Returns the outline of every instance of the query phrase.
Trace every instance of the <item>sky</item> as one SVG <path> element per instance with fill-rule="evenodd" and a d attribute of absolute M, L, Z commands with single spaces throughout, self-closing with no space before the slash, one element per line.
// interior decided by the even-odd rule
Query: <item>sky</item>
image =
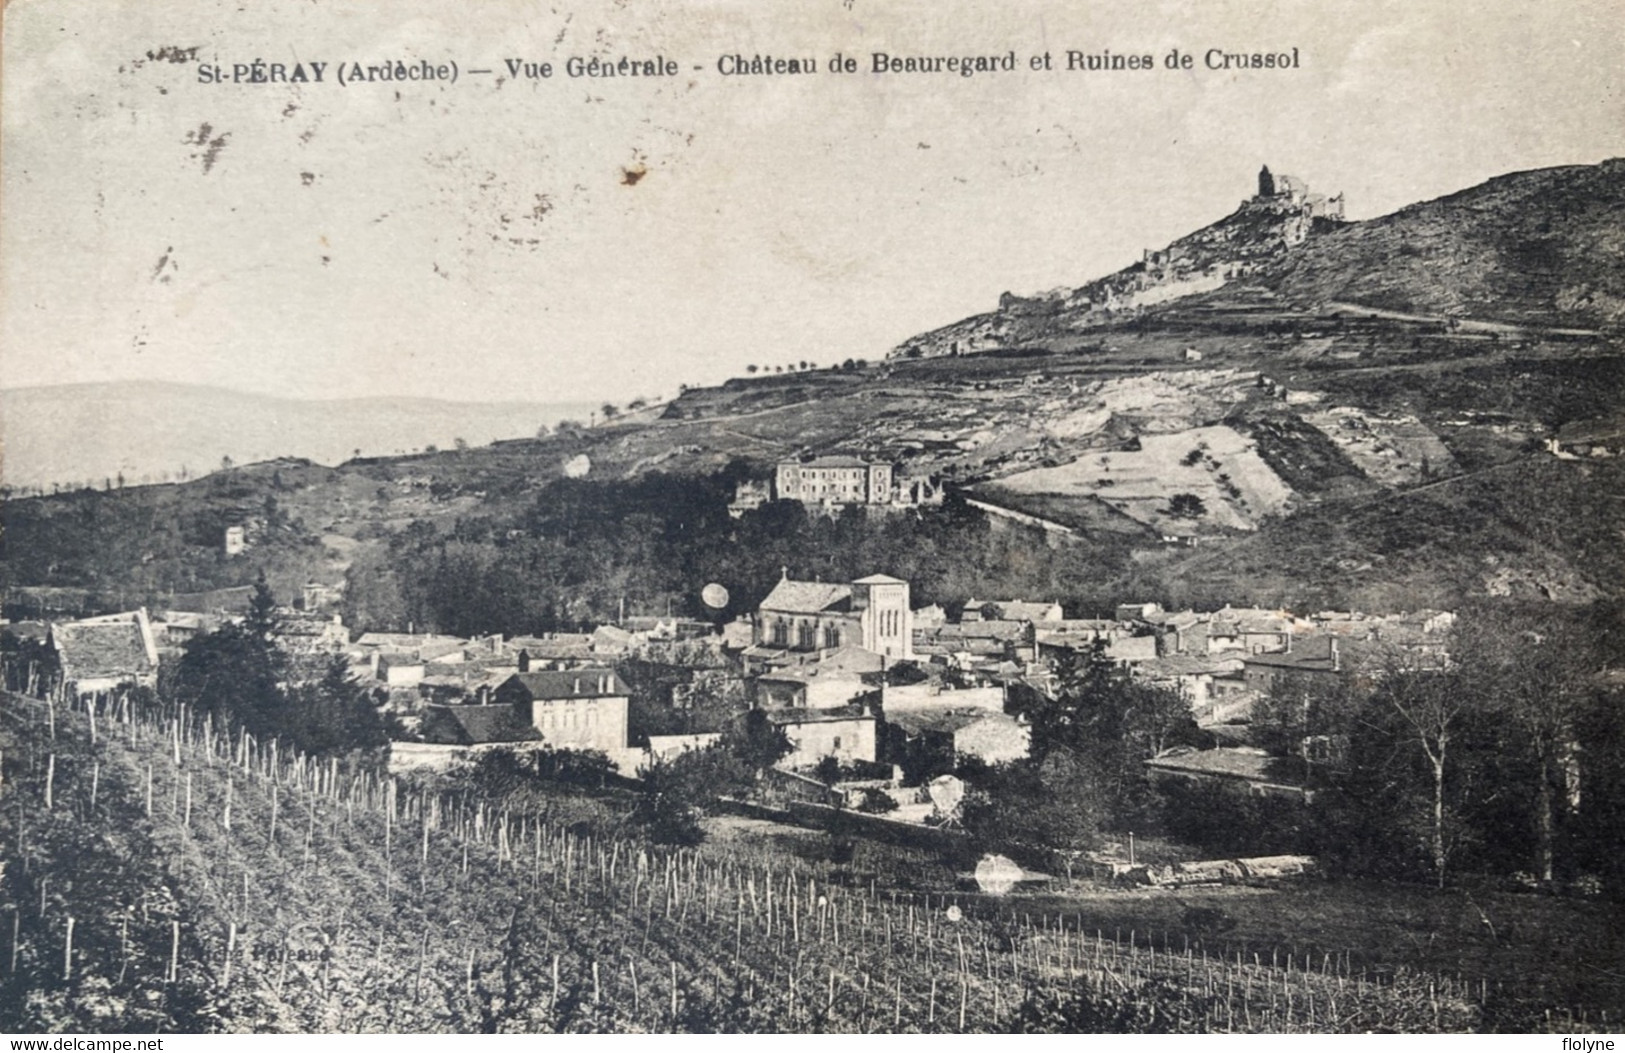
<path fill-rule="evenodd" d="M 139 379 L 205 384 L 298 399 L 396 395 L 472 400 L 627 400 L 742 375 L 747 365 L 877 359 L 908 336 L 996 306 L 1000 294 L 1080 285 L 1227 213 L 1252 192 L 1261 163 L 1345 198 L 1351 218 L 1371 217 L 1512 171 L 1625 155 L 1625 23 L 1618 0 L 1564 0 L 1543 4 L 1432 2 L 895 2 L 891 0 L 717 0 L 688 4 L 274 0 L 15 0 L 6 8 L 0 86 L 0 387 Z M 1017 54 L 1020 71 L 962 75 L 871 73 L 874 51 L 898 55 Z M 324 84 L 200 84 L 199 64 L 327 62 Z M 398 60 L 459 63 L 458 82 L 333 84 L 337 66 Z M 675 58 L 677 77 L 595 80 L 564 75 L 568 57 Z M 729 54 L 816 58 L 816 75 L 722 77 L 716 60 Z M 1211 71 L 1202 66 L 1206 50 L 1298 52 L 1298 70 Z M 1066 72 L 1066 50 L 1153 55 L 1154 71 Z M 554 64 L 550 80 L 506 77 L 508 58 Z M 825 72 L 834 53 L 857 58 L 856 74 Z M 1163 67 L 1173 48 L 1195 55 L 1191 71 Z M 169 47 L 196 59 L 151 58 Z M 1047 51 L 1054 69 L 1026 68 Z"/>

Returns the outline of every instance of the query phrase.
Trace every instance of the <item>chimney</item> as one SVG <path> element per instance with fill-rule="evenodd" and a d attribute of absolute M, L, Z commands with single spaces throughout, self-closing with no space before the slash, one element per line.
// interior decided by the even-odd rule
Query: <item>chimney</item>
<path fill-rule="evenodd" d="M 574 678 L 572 693 L 579 695 L 581 690 L 581 681 L 579 677 Z"/>
<path fill-rule="evenodd" d="M 531 657 L 527 649 L 522 648 L 517 657 L 518 671 L 522 673 L 530 672 L 531 667 Z"/>
<path fill-rule="evenodd" d="M 1332 666 L 1332 671 L 1336 672 L 1340 672 L 1340 656 L 1337 638 L 1334 636 L 1330 638 L 1330 655 Z"/>

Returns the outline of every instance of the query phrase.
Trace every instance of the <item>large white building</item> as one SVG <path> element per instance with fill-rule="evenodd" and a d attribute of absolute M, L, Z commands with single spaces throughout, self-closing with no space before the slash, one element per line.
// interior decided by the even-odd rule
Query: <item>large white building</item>
<path fill-rule="evenodd" d="M 825 456 L 807 462 L 788 461 L 777 464 L 773 496 L 781 500 L 794 500 L 809 504 L 888 504 L 894 499 L 894 467 L 888 463 L 871 463 L 855 457 Z"/>

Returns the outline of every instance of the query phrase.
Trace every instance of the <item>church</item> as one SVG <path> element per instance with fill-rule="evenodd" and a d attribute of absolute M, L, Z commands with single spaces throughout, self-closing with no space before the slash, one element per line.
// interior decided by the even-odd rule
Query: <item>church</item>
<path fill-rule="evenodd" d="M 891 660 L 912 658 L 912 616 L 909 583 L 880 573 L 847 584 L 797 581 L 783 577 L 758 607 L 754 628 L 754 643 L 760 647 L 807 652 L 856 646 Z"/>

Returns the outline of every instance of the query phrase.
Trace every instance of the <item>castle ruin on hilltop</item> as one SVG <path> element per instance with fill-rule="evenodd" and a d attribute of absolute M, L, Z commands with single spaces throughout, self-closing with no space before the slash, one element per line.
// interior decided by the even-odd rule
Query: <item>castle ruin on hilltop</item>
<path fill-rule="evenodd" d="M 1253 201 L 1303 211 L 1309 219 L 1321 218 L 1336 221 L 1344 220 L 1344 198 L 1341 193 L 1329 198 L 1324 195 L 1310 193 L 1307 184 L 1293 176 L 1273 174 L 1265 164 L 1258 173 L 1258 192 Z"/>
<path fill-rule="evenodd" d="M 1116 273 L 1078 288 L 1062 288 L 1031 296 L 1003 293 L 997 312 L 980 315 L 910 339 L 893 351 L 891 356 L 912 358 L 984 352 L 1009 347 L 1020 317 L 1062 317 L 1067 328 L 1078 329 L 1118 321 L 1148 307 L 1188 296 L 1212 291 L 1266 269 L 1311 236 L 1331 230 L 1345 222 L 1343 194 L 1328 196 L 1312 192 L 1305 182 L 1293 176 L 1273 173 L 1266 164 L 1257 175 L 1257 194 L 1242 201 L 1233 213 L 1162 248 L 1145 250 L 1140 261 Z"/>

